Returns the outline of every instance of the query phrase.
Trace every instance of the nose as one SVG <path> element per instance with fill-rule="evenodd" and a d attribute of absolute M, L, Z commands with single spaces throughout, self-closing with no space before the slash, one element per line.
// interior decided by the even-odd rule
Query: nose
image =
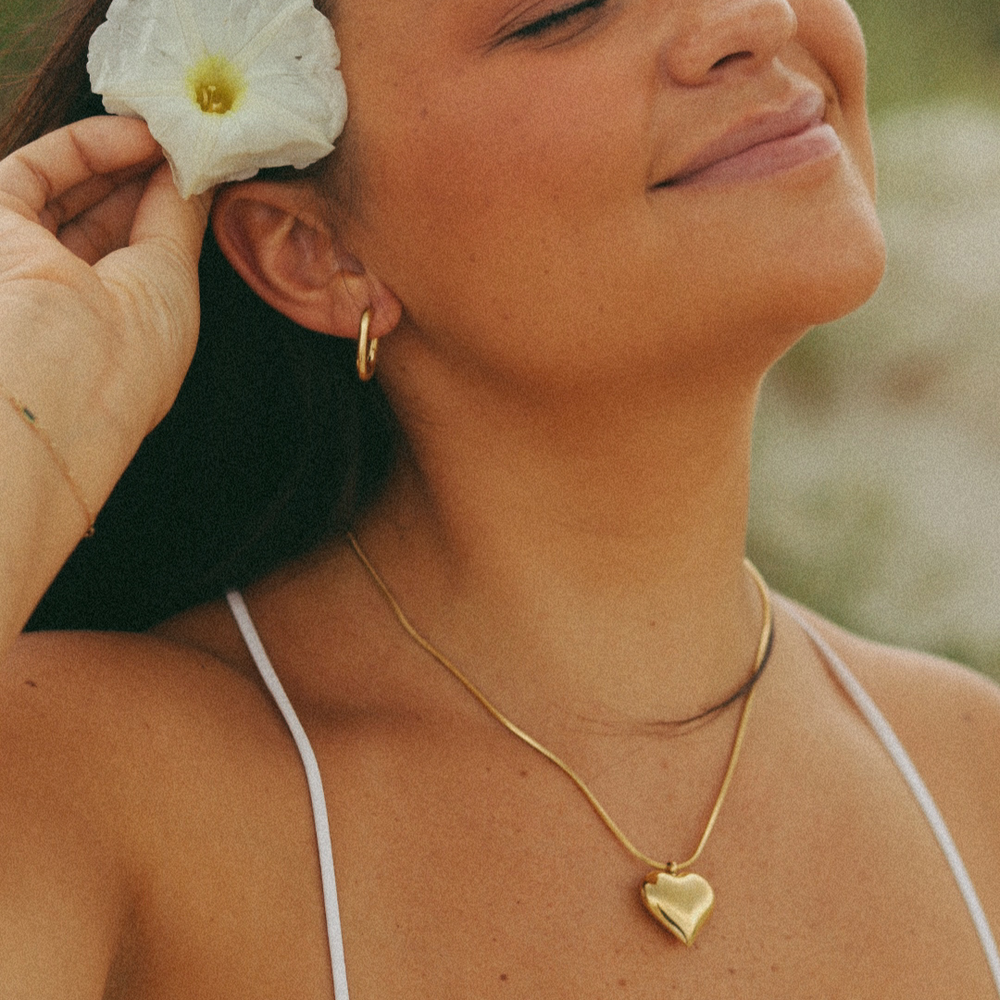
<path fill-rule="evenodd" d="M 798 27 L 795 12 L 786 0 L 693 0 L 678 19 L 678 28 L 664 46 L 660 59 L 661 71 L 676 83 L 693 86 L 711 82 L 722 74 L 737 71 L 751 71 L 769 63 L 794 36 Z"/>

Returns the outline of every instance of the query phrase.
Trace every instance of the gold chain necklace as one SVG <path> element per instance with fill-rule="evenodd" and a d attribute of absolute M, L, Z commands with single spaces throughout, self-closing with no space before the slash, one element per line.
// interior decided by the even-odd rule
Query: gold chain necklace
<path fill-rule="evenodd" d="M 573 782 L 621 845 L 634 857 L 652 868 L 641 884 L 641 898 L 647 909 L 658 922 L 689 947 L 710 915 L 714 904 L 714 892 L 706 879 L 695 873 L 680 874 L 698 860 L 714 827 L 735 770 L 744 738 L 756 688 L 755 683 L 767 662 L 772 644 L 773 618 L 768 589 L 757 570 L 748 560 L 743 561 L 761 595 L 763 610 L 763 623 L 747 696 L 734 739 L 728 766 L 705 829 L 693 854 L 683 862 L 659 862 L 637 849 L 606 811 L 585 783 L 570 766 L 507 718 L 451 661 L 415 629 L 352 533 L 348 532 L 347 538 L 359 559 L 388 603 L 402 627 L 413 640 L 450 672 L 489 713 L 509 731 L 561 769 Z"/>

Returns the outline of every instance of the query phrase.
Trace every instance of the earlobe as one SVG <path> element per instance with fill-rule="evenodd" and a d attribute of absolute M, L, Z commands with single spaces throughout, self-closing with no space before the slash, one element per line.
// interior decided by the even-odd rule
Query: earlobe
<path fill-rule="evenodd" d="M 337 246 L 313 192 L 292 185 L 259 181 L 227 187 L 217 196 L 213 210 L 212 223 L 217 242 L 230 263 L 258 296 L 299 325 L 323 333 L 356 339 L 362 312 L 372 310 L 372 325 L 377 337 L 385 334 L 397 324 L 401 311 L 398 301 L 356 261 Z"/>

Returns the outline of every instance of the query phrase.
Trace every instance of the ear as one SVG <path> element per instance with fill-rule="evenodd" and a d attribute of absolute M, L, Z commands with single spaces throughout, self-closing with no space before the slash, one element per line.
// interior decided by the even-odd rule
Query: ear
<path fill-rule="evenodd" d="M 371 311 L 371 337 L 381 337 L 397 326 L 402 306 L 394 295 L 336 242 L 316 193 L 311 186 L 263 181 L 253 181 L 224 188 L 215 199 L 212 216 L 214 234 L 222 252 L 254 292 L 275 309 L 302 326 L 315 331 L 353 339 L 357 338 L 362 315 L 367 310 Z"/>

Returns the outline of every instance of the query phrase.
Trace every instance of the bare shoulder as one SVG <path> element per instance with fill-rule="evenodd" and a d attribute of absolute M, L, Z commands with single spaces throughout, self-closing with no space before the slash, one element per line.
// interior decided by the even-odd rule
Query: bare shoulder
<path fill-rule="evenodd" d="M 56 998 L 100 995 L 127 945 L 121 933 L 159 859 L 164 828 L 181 841 L 204 820 L 206 810 L 235 786 L 237 763 L 258 752 L 266 759 L 269 731 L 280 746 L 280 732 L 267 701 L 256 687 L 227 664 L 203 650 L 156 636 L 55 633 L 22 636 L 0 669 L 0 835 L 5 862 L 0 867 L 0 976 L 16 995 Z M 219 792 L 201 793 L 209 784 Z"/>
<path fill-rule="evenodd" d="M 885 716 L 917 768 L 942 813 L 977 886 L 994 926 L 1000 927 L 1000 688 L 991 680 L 963 666 L 930 655 L 895 648 L 862 639 L 807 612 L 807 616 L 851 670 Z"/>
<path fill-rule="evenodd" d="M 219 652 L 227 647 L 221 639 L 214 651 L 207 642 L 188 641 L 181 629 L 170 635 L 71 632 L 27 634 L 21 637 L 0 669 L 0 719 L 5 726 L 44 727 L 45 745 L 32 747 L 39 754 L 60 738 L 92 740 L 95 754 L 102 746 L 101 731 L 113 731 L 116 744 L 144 732 L 144 740 L 155 742 L 162 725 L 191 726 L 213 719 L 239 721 L 244 707 L 263 705 L 258 687 L 249 681 L 240 664 L 229 661 Z"/>
<path fill-rule="evenodd" d="M 94 816 L 120 815 L 137 804 L 115 801 L 117 796 L 142 796 L 177 783 L 179 771 L 225 767 L 236 745 L 268 747 L 268 734 L 283 735 L 270 700 L 252 676 L 222 655 L 228 641 L 220 637 L 216 651 L 180 630 L 174 635 L 67 632 L 23 635 L 0 668 L 0 742 L 6 749 L 0 757 L 0 795 L 8 795 L 19 785 L 32 789 L 35 803 L 94 800 Z"/>
<path fill-rule="evenodd" d="M 0 668 L 0 772 L 0 797 L 22 794 L 24 807 L 48 808 L 47 803 L 89 803 L 93 820 L 125 815 L 138 803 L 123 800 L 151 795 L 151 788 L 169 788 L 180 772 L 209 764 L 222 767 L 237 743 L 251 746 L 277 727 L 272 706 L 260 687 L 238 667 L 200 645 L 169 636 L 102 633 L 33 633 L 22 636 Z"/>
<path fill-rule="evenodd" d="M 919 753 L 925 746 L 928 752 L 970 751 L 976 748 L 995 758 L 1000 746 L 1000 686 L 965 666 L 927 654 L 884 645 L 857 636 L 807 611 L 809 618 L 853 672 L 887 717 L 905 744 Z M 965 762 L 967 767 L 986 762 L 981 756 Z"/>

